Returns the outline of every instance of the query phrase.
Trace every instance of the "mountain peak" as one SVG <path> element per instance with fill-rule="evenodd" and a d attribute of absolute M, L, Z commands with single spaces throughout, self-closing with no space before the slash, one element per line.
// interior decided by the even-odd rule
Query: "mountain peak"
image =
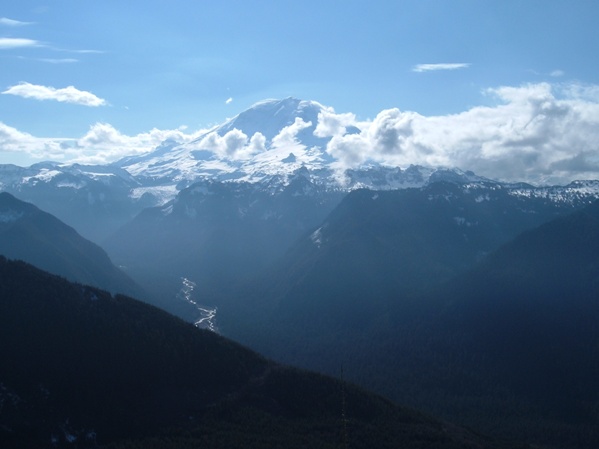
<path fill-rule="evenodd" d="M 287 157 L 281 160 L 281 162 L 286 163 L 291 163 L 296 162 L 297 159 L 295 155 L 291 152 Z"/>
<path fill-rule="evenodd" d="M 325 107 L 314 101 L 301 100 L 293 97 L 289 97 L 281 100 L 272 99 L 264 100 L 256 103 L 246 110 L 226 122 L 214 130 L 221 136 L 234 129 L 238 129 L 249 137 L 258 132 L 265 136 L 267 140 L 272 140 L 284 128 L 293 124 L 296 118 L 300 118 L 306 123 L 310 122 L 312 126 L 310 128 L 313 133 L 313 128 L 317 125 L 319 112 Z"/>
<path fill-rule="evenodd" d="M 265 99 L 257 102 L 252 105 L 248 110 L 263 108 L 286 108 L 294 110 L 300 109 L 312 106 L 315 106 L 320 108 L 324 107 L 321 104 L 315 101 L 308 100 L 304 100 L 294 97 L 290 96 L 282 99 Z"/>

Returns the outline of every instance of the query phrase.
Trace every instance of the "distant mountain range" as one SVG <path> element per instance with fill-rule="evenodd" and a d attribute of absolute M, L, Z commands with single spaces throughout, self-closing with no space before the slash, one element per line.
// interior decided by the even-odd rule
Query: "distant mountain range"
<path fill-rule="evenodd" d="M 436 182 L 422 188 L 386 191 L 356 190 L 347 195 L 335 209 L 316 227 L 299 238 L 280 259 L 267 277 L 265 291 L 258 296 L 276 298 L 277 304 L 272 304 L 279 312 L 285 309 L 296 320 L 309 322 L 326 317 L 340 321 L 344 314 L 356 317 L 361 323 L 394 298 L 425 291 L 472 268 L 486 256 L 524 231 L 528 230 L 576 209 L 570 204 L 566 205 L 540 197 L 515 196 L 510 190 L 491 184 L 456 184 L 452 182 Z M 353 306 L 360 310 L 352 312 Z"/>
<path fill-rule="evenodd" d="M 51 213 L 75 228 L 84 236 L 98 243 L 102 242 L 146 207 L 163 205 L 174 198 L 184 188 L 196 182 L 247 183 L 265 192 L 275 193 L 285 188 L 298 172 L 304 173 L 313 185 L 330 192 L 347 192 L 360 188 L 390 190 L 423 186 L 439 180 L 448 180 L 460 183 L 491 182 L 472 173 L 453 168 L 413 166 L 402 168 L 370 163 L 356 169 L 341 170 L 325 148 L 330 139 L 315 135 L 318 117 L 325 107 L 317 102 L 288 98 L 260 102 L 191 142 L 166 141 L 149 153 L 125 158 L 112 164 L 101 166 L 68 165 L 48 162 L 25 168 L 12 165 L 0 165 L 0 188 Z M 522 184 L 494 183 L 520 196 L 541 196 L 564 202 L 599 197 L 599 181 L 574 182 L 568 186 L 538 187 Z M 349 126 L 345 132 L 351 134 L 359 131 Z"/>

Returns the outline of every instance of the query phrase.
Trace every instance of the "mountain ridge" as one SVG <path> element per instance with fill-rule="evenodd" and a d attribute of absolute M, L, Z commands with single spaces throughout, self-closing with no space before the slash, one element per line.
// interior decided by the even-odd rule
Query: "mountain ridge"
<path fill-rule="evenodd" d="M 72 281 L 84 283 L 116 292 L 145 296 L 142 289 L 123 272 L 114 265 L 103 249 L 80 236 L 73 228 L 68 226 L 52 215 L 41 210 L 31 203 L 23 202 L 7 192 L 0 192 L 0 254 L 10 258 L 23 260 L 55 274 L 63 276 Z"/>
<path fill-rule="evenodd" d="M 348 196 L 320 234 L 305 235 L 289 258 L 278 263 L 279 271 L 264 280 L 268 288 L 258 289 L 242 313 L 245 321 L 229 324 L 228 334 L 273 359 L 331 374 L 343 362 L 348 378 L 393 399 L 454 420 L 483 432 L 508 435 L 546 447 L 595 448 L 599 440 L 597 415 L 599 367 L 599 302 L 599 202 L 547 220 L 522 232 L 513 232 L 510 239 L 464 271 L 445 278 L 438 274 L 431 275 L 431 261 L 396 257 L 429 242 L 435 251 L 441 246 L 431 240 L 436 236 L 452 243 L 452 234 L 445 225 L 441 236 L 433 225 L 452 221 L 452 214 L 425 221 L 412 220 L 410 227 L 400 221 L 410 214 L 428 216 L 422 201 L 407 211 L 387 204 L 380 207 L 396 220 L 381 220 L 372 210 L 377 201 L 384 201 L 384 192 L 358 191 Z M 425 266 L 425 275 L 404 277 L 400 283 L 395 280 L 405 267 L 410 271 Z M 448 196 L 437 184 L 436 199 L 442 206 Z M 405 279 L 420 281 L 418 288 L 406 292 Z M 454 229 L 463 229 L 468 221 L 454 221 Z M 492 225 L 497 219 L 497 211 L 488 217 Z M 223 322 L 230 311 L 222 307 Z M 464 207 L 464 219 L 470 212 Z M 260 316 L 250 314 L 258 309 Z"/>
<path fill-rule="evenodd" d="M 332 192 L 347 192 L 360 188 L 387 190 L 422 187 L 439 180 L 467 184 L 493 183 L 502 188 L 510 188 L 514 195 L 547 196 L 556 201 L 575 201 L 575 197 L 599 198 L 599 181 L 582 181 L 563 186 L 541 186 L 488 179 L 456 167 L 428 167 L 415 165 L 404 167 L 383 165 L 374 161 L 367 161 L 357 167 L 343 167 L 327 149 L 332 137 L 319 128 L 334 111 L 319 103 L 290 97 L 282 100 L 269 100 L 258 103 L 190 141 L 178 141 L 170 138 L 144 154 L 124 157 L 118 161 L 100 166 L 44 162 L 24 168 L 12 165 L 0 165 L 0 189 L 9 192 L 50 212 L 91 240 L 101 243 L 146 207 L 160 206 L 172 200 L 185 188 L 197 182 L 249 183 L 273 193 L 286 187 L 299 171 L 305 172 L 312 183 Z M 347 135 L 355 133 L 358 129 L 338 123 L 338 128 Z"/>

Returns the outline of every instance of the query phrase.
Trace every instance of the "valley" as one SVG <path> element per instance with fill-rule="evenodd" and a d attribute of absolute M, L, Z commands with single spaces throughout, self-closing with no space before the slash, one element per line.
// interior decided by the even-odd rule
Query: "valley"
<path fill-rule="evenodd" d="M 298 426 L 317 436 L 318 413 L 324 413 L 327 439 L 336 432 L 338 403 L 332 396 L 338 377 L 380 395 L 376 399 L 358 394 L 355 421 L 364 448 L 371 437 L 366 410 L 374 410 L 390 439 L 379 447 L 394 447 L 398 441 L 411 441 L 418 448 L 431 435 L 444 441 L 439 447 L 460 447 L 459 437 L 449 430 L 447 442 L 436 431 L 444 426 L 462 426 L 491 437 L 479 441 L 468 433 L 466 447 L 520 447 L 591 449 L 599 445 L 599 346 L 599 212 L 599 180 L 578 180 L 562 185 L 542 185 L 494 180 L 455 167 L 393 166 L 372 162 L 343 171 L 326 148 L 331 139 L 316 131 L 325 111 L 319 103 L 289 98 L 260 102 L 192 142 L 166 141 L 150 152 L 103 166 L 44 163 L 29 167 L 0 166 L 0 253 L 9 259 L 19 259 L 87 287 L 73 287 L 28 268 L 17 276 L 31 276 L 41 292 L 45 282 L 72 298 L 67 308 L 49 293 L 44 294 L 49 319 L 59 310 L 74 307 L 74 323 L 64 323 L 71 331 L 83 334 L 109 364 L 124 363 L 130 379 L 110 370 L 105 392 L 118 391 L 135 401 L 127 421 L 147 405 L 149 411 L 139 418 L 137 438 L 158 442 L 171 437 L 145 431 L 157 422 L 164 430 L 176 425 L 159 408 L 205 417 L 185 429 L 208 440 L 212 424 L 220 438 L 232 429 L 235 436 L 260 422 L 274 422 L 283 434 L 299 435 Z M 264 148 L 242 160 L 201 146 L 237 134 L 262 137 Z M 25 392 L 34 410 L 15 408 L 10 420 L 35 419 L 53 410 L 33 394 L 29 384 L 17 385 L 18 374 L 7 371 L 8 387 Z M 81 417 L 81 430 L 99 421 L 100 409 L 88 410 L 83 402 L 64 399 L 68 407 L 53 417 L 54 429 L 72 409 Z M 429 419 L 399 410 L 387 400 L 455 424 L 433 424 L 422 434 L 396 423 L 399 415 L 422 424 Z M 64 364 L 82 358 L 82 373 L 104 372 L 77 347 Z M 106 440 L 126 449 L 126 431 L 110 420 L 101 425 L 115 433 Z M 69 335 L 44 323 L 46 339 L 64 344 Z M 59 368 L 46 373 L 67 399 L 70 389 L 58 381 Z M 144 378 L 129 358 L 152 374 L 137 387 L 130 378 Z M 98 310 L 80 301 L 93 295 L 100 298 Z M 120 403 L 117 393 L 99 405 L 114 408 Z M 240 383 L 218 382 L 228 369 Z M 27 340 L 42 360 L 47 360 L 38 342 Z M 105 345 L 124 345 L 114 359 Z M 6 300 L 19 288 L 7 280 Z M 201 365 L 199 359 L 210 360 L 224 371 Z M 147 401 L 140 399 L 156 386 L 158 394 Z M 96 339 L 107 326 L 107 344 Z M 307 398 L 294 396 L 295 381 Z M 145 301 L 149 306 L 124 298 L 121 293 Z M 203 388 L 205 375 L 217 390 Z M 209 351 L 211 356 L 195 358 L 195 351 Z M 8 272 L 21 270 L 4 260 Z M 348 126 L 347 137 L 360 132 Z M 86 389 L 88 398 L 96 400 L 95 392 Z"/>

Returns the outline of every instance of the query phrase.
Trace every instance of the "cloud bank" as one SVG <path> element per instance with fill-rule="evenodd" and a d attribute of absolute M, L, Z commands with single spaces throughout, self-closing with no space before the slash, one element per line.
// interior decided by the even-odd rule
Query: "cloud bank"
<path fill-rule="evenodd" d="M 335 133 L 327 146 L 327 152 L 337 160 L 338 167 L 344 169 L 371 162 L 405 167 L 411 164 L 457 167 L 493 178 L 516 181 L 545 182 L 561 182 L 583 178 L 599 178 L 599 92 L 597 86 L 559 85 L 541 83 L 514 87 L 502 87 L 489 89 L 484 93 L 497 102 L 495 106 L 478 106 L 458 114 L 439 116 L 424 116 L 414 112 L 392 109 L 381 111 L 373 121 L 361 125 L 360 134 Z"/>
<path fill-rule="evenodd" d="M 78 139 L 50 139 L 38 138 L 0 123 L 0 151 L 23 151 L 36 158 L 89 163 L 107 163 L 125 156 L 150 152 L 166 139 L 189 144 L 190 148 L 209 150 L 219 157 L 231 160 L 249 161 L 268 151 L 277 151 L 288 154 L 303 146 L 296 136 L 301 132 L 311 128 L 317 137 L 329 139 L 324 150 L 332 158 L 337 169 L 342 170 L 375 163 L 406 168 L 410 165 L 457 167 L 491 178 L 509 181 L 526 181 L 537 184 L 566 183 L 576 179 L 599 179 L 599 85 L 541 83 L 491 88 L 483 91 L 490 105 L 474 107 L 457 114 L 430 116 L 394 108 L 381 111 L 373 120 L 358 121 L 353 113 L 338 114 L 331 108 L 323 108 L 315 124 L 298 119 L 285 128 L 270 143 L 260 132 L 250 137 L 235 128 L 222 136 L 206 130 L 188 133 L 183 130 L 153 130 L 133 136 L 125 135 L 109 124 L 100 123 L 93 125 L 85 135 Z"/>
<path fill-rule="evenodd" d="M 5 90 L 2 94 L 6 94 L 39 100 L 51 100 L 93 107 L 103 106 L 107 104 L 106 101 L 89 92 L 79 90 L 73 86 L 57 89 L 53 87 L 49 87 L 22 82 Z"/>
<path fill-rule="evenodd" d="M 122 133 L 110 124 L 102 123 L 96 123 L 80 138 L 45 138 L 35 137 L 0 122 L 0 151 L 11 152 L 23 152 L 35 159 L 61 162 L 93 164 L 104 164 L 112 162 L 127 156 L 144 154 L 154 149 L 166 140 L 171 140 L 182 143 L 190 142 L 207 132 L 205 130 L 200 130 L 193 133 L 185 133 L 184 129 L 168 130 L 153 129 L 148 132 L 130 136 Z"/>

